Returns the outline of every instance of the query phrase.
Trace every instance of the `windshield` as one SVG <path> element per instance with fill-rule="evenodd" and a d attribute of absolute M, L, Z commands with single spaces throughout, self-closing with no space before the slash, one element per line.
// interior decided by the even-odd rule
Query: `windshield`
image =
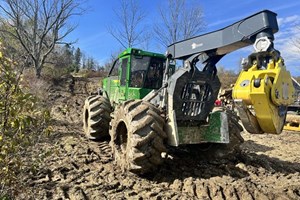
<path fill-rule="evenodd" d="M 159 89 L 162 85 L 163 73 L 165 66 L 165 64 L 164 59 L 154 58 L 152 58 L 149 66 L 148 71 L 144 85 L 145 88 L 154 89 Z"/>
<path fill-rule="evenodd" d="M 157 89 L 161 87 L 164 67 L 164 59 L 152 57 L 145 56 L 141 57 L 132 56 L 131 63 L 131 80 L 130 87 L 133 87 L 142 88 L 142 87 L 150 89 Z"/>
<path fill-rule="evenodd" d="M 147 71 L 147 69 L 149 65 L 150 61 L 150 57 L 145 57 L 147 56 L 141 57 L 132 56 L 131 63 L 131 79 L 130 87 L 136 87 L 140 88 L 144 85 L 143 84 Z"/>

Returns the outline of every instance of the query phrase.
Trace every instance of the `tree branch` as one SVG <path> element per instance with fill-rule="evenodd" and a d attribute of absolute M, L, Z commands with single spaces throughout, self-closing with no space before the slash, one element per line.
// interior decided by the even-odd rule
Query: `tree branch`
<path fill-rule="evenodd" d="M 10 22 L 4 24 L 13 28 L 8 31 L 1 29 L 0 32 L 7 34 L 19 40 L 21 45 L 30 56 L 38 73 L 45 63 L 48 56 L 53 50 L 56 44 L 60 43 L 64 38 L 74 30 L 77 26 L 71 26 L 67 27 L 72 16 L 84 14 L 84 9 L 81 7 L 83 0 L 25 0 L 21 1 L 17 0 L 2 0 L 6 5 L 0 4 L 0 10 L 6 14 L 5 19 Z"/>

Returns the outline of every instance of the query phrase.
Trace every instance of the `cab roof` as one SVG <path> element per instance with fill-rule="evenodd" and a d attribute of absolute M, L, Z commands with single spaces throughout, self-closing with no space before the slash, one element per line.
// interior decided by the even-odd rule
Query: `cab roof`
<path fill-rule="evenodd" d="M 165 60 L 166 56 L 165 55 L 158 53 L 151 52 L 140 50 L 142 49 L 132 48 L 127 48 L 127 49 L 123 51 L 123 52 L 119 54 L 118 58 L 125 57 L 123 56 L 134 54 L 132 55 L 145 56 L 153 57 L 164 58 Z"/>

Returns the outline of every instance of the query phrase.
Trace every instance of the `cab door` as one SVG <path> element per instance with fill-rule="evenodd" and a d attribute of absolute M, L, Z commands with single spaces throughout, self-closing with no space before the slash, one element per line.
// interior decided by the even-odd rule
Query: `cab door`
<path fill-rule="evenodd" d="M 130 56 L 125 56 L 127 57 L 123 57 L 121 61 L 120 72 L 120 79 L 119 96 L 119 102 L 127 100 L 128 96 L 128 90 L 129 76 L 129 72 Z"/>

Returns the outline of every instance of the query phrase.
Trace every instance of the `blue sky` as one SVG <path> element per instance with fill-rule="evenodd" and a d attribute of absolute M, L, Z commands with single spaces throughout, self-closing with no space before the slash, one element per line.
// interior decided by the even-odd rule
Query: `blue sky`
<path fill-rule="evenodd" d="M 280 30 L 275 35 L 275 48 L 279 50 L 285 60 L 286 65 L 293 76 L 300 76 L 300 49 L 297 49 L 294 44 L 296 38 L 300 38 L 300 1 L 298 0 L 244 0 L 187 0 L 188 3 L 202 6 L 204 14 L 204 19 L 207 25 L 205 29 L 204 33 L 220 29 L 254 13 L 266 9 L 276 12 Z M 118 0 L 103 1 L 95 0 L 88 0 L 89 11 L 85 14 L 72 20 L 79 25 L 77 29 L 68 36 L 67 40 L 79 40 L 74 46 L 79 47 L 88 55 L 92 56 L 102 65 L 110 58 L 111 54 L 121 49 L 120 45 L 107 31 L 107 25 L 116 23 L 113 9 L 118 6 Z M 239 63 L 242 57 L 247 57 L 253 49 L 252 46 L 237 51 L 227 55 L 218 63 L 218 66 L 222 66 L 228 69 L 237 71 L 241 68 Z M 150 24 L 152 20 L 160 20 L 157 13 L 158 7 L 162 4 L 167 4 L 167 0 L 158 0 L 144 1 L 140 0 L 140 4 L 146 15 L 145 25 Z M 164 53 L 166 49 L 157 48 L 155 41 L 151 41 L 148 50 Z"/>

